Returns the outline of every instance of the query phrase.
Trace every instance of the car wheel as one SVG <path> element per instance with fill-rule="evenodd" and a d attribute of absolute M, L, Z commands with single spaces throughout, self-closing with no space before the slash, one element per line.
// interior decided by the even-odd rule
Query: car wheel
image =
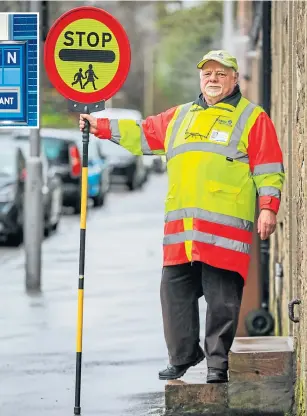
<path fill-rule="evenodd" d="M 104 195 L 102 194 L 101 194 L 97 195 L 98 196 L 91 198 L 93 199 L 93 203 L 94 207 L 99 207 L 103 206 L 104 202 Z"/>
<path fill-rule="evenodd" d="M 49 237 L 52 227 L 49 223 L 48 225 L 44 227 L 44 237 Z"/>
<path fill-rule="evenodd" d="M 132 181 L 131 181 L 127 183 L 127 186 L 130 191 L 132 191 L 136 189 L 135 183 Z"/>
<path fill-rule="evenodd" d="M 80 214 L 81 210 L 81 197 L 80 200 L 76 201 L 74 205 L 72 206 L 74 214 Z"/>
<path fill-rule="evenodd" d="M 48 211 L 48 213 L 45 213 L 45 216 L 43 226 L 43 233 L 44 237 L 49 237 L 52 228 L 51 219 L 51 207 Z"/>
<path fill-rule="evenodd" d="M 57 216 L 56 221 L 52 224 L 51 225 L 52 232 L 53 231 L 55 232 L 58 228 L 58 226 L 60 222 L 62 213 L 62 209 L 60 209 Z"/>
<path fill-rule="evenodd" d="M 58 221 L 52 225 L 52 231 L 56 231 L 58 227 L 59 223 L 59 221 Z"/>
<path fill-rule="evenodd" d="M 56 197 L 57 197 L 55 201 L 56 207 L 56 215 L 53 215 L 52 218 L 53 220 L 50 225 L 51 231 L 55 232 L 57 230 L 62 214 L 63 196 L 62 190 L 63 189 L 59 188 L 57 195 L 56 193 Z"/>
<path fill-rule="evenodd" d="M 127 182 L 127 186 L 130 191 L 132 191 L 136 189 L 137 189 L 138 185 L 137 180 L 137 176 L 135 172 L 132 178 L 132 179 Z"/>
<path fill-rule="evenodd" d="M 252 311 L 248 313 L 245 319 L 245 326 L 249 336 L 265 336 L 270 335 L 273 330 L 274 326 L 274 319 L 272 315 L 264 309 L 260 309 L 258 310 Z"/>
<path fill-rule="evenodd" d="M 95 197 L 92 198 L 94 207 L 100 207 L 104 205 L 105 197 L 105 196 L 102 189 L 102 185 L 100 185 L 99 194 Z"/>
<path fill-rule="evenodd" d="M 17 247 L 22 243 L 23 239 L 23 234 L 22 230 L 17 231 L 19 232 L 13 234 L 9 234 L 7 237 L 7 242 L 9 246 Z"/>

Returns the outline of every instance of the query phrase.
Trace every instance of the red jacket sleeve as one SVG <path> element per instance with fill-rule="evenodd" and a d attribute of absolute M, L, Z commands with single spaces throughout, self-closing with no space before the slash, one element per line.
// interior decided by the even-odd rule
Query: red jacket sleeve
<path fill-rule="evenodd" d="M 259 196 L 259 209 L 270 209 L 277 214 L 279 208 L 281 191 L 284 180 L 283 158 L 281 149 L 278 140 L 275 128 L 269 116 L 263 111 L 256 120 L 250 131 L 248 141 L 248 151 L 250 167 Z"/>
<path fill-rule="evenodd" d="M 166 132 L 168 126 L 173 117 L 177 107 L 174 107 L 166 111 L 155 116 L 150 116 L 145 119 L 142 123 L 142 127 L 149 146 L 151 150 L 158 150 L 162 148 L 164 149 L 164 144 Z"/>
<path fill-rule="evenodd" d="M 101 139 L 111 139 L 111 135 L 112 135 L 110 126 L 110 122 L 108 118 L 98 118 L 97 121 L 97 130 L 95 134 L 95 136 L 96 136 Z"/>

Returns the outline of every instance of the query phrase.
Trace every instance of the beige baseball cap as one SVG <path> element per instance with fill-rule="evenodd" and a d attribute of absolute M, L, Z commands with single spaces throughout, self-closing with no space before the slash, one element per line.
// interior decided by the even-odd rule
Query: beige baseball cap
<path fill-rule="evenodd" d="M 236 71 L 238 71 L 238 66 L 236 58 L 230 55 L 227 51 L 223 50 L 213 50 L 203 56 L 202 60 L 197 64 L 197 68 L 201 69 L 205 63 L 211 60 L 217 61 L 218 62 L 227 67 L 233 68 Z"/>

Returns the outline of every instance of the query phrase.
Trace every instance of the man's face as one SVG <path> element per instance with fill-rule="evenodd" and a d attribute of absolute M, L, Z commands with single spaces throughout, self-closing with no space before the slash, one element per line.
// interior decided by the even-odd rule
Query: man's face
<path fill-rule="evenodd" d="M 226 67 L 223 65 L 215 61 L 209 61 L 205 63 L 200 71 L 200 88 L 205 98 L 208 103 L 213 104 L 221 100 L 230 94 L 233 90 L 237 82 L 238 74 L 231 68 Z"/>

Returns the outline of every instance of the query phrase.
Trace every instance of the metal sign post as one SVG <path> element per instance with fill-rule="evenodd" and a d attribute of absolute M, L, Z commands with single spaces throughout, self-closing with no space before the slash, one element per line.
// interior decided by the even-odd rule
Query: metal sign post
<path fill-rule="evenodd" d="M 130 46 L 128 38 L 123 28 L 115 18 L 103 10 L 93 7 L 79 7 L 64 14 L 54 23 L 49 32 L 45 44 L 44 62 L 46 71 L 51 82 L 61 95 L 68 99 L 69 111 L 87 114 L 105 109 L 105 101 L 112 97 L 122 86 L 128 74 L 130 66 Z M 88 168 L 89 124 L 86 120 L 82 136 L 83 145 L 81 187 L 80 241 L 78 295 L 77 332 L 75 398 L 74 415 L 81 415 L 81 378 L 82 356 L 84 285 L 85 262 L 86 224 L 88 188 Z"/>
<path fill-rule="evenodd" d="M 78 297 L 77 329 L 76 358 L 76 371 L 75 394 L 75 400 L 74 415 L 81 415 L 81 408 L 80 404 L 81 400 L 81 381 L 82 359 L 83 324 L 84 287 L 85 261 L 86 228 L 87 206 L 88 167 L 89 130 L 90 130 L 89 122 L 85 119 L 85 127 L 82 133 L 82 141 L 83 145 L 82 150 L 82 165 L 81 188 L 81 199 L 80 222 L 80 240 L 79 263 Z M 71 111 L 80 112 L 85 114 L 89 114 L 91 109 L 97 111 L 105 110 L 105 102 L 96 103 L 93 105 L 85 105 L 75 102 L 69 101 L 69 107 Z"/>
<path fill-rule="evenodd" d="M 43 169 L 41 155 L 41 146 L 40 129 L 31 129 L 29 137 L 30 154 L 26 162 L 26 166 L 27 176 L 25 186 L 24 217 L 23 225 L 25 258 L 25 286 L 28 293 L 36 293 L 41 291 L 42 251 L 42 243 L 44 235 L 44 214 L 42 193 L 43 183 Z M 36 98 L 35 93 L 38 94 L 42 68 L 42 62 L 40 53 L 41 43 L 41 28 L 39 23 L 40 1 L 30 1 L 30 7 L 31 14 L 24 16 L 16 16 L 19 20 L 14 19 L 12 23 L 16 24 L 16 35 L 18 36 L 20 27 L 24 25 L 28 27 L 28 44 L 27 48 L 28 58 L 27 62 L 28 96 L 29 97 L 23 101 L 28 103 L 28 124 L 34 126 L 40 126 L 40 110 L 41 94 Z M 37 32 L 37 45 L 31 40 L 31 47 L 29 43 L 35 33 L 35 29 Z M 32 84 L 37 76 L 36 86 Z M 36 117 L 34 110 L 38 111 Z M 37 54 L 34 53 L 37 48 Z M 36 55 L 37 59 L 33 59 Z"/>
<path fill-rule="evenodd" d="M 89 123 L 86 119 L 82 137 L 83 146 L 82 163 L 82 177 L 81 198 L 80 231 L 79 279 L 78 286 L 78 307 L 77 338 L 76 361 L 76 372 L 75 395 L 75 400 L 74 415 L 80 415 L 81 409 L 80 405 L 81 387 L 81 375 L 82 353 L 83 323 L 83 313 L 84 291 L 85 254 L 86 226 L 87 202 L 88 169 L 88 156 L 89 134 L 89 130 L 90 128 Z M 84 113 L 88 114 L 88 107 L 85 105 Z"/>

